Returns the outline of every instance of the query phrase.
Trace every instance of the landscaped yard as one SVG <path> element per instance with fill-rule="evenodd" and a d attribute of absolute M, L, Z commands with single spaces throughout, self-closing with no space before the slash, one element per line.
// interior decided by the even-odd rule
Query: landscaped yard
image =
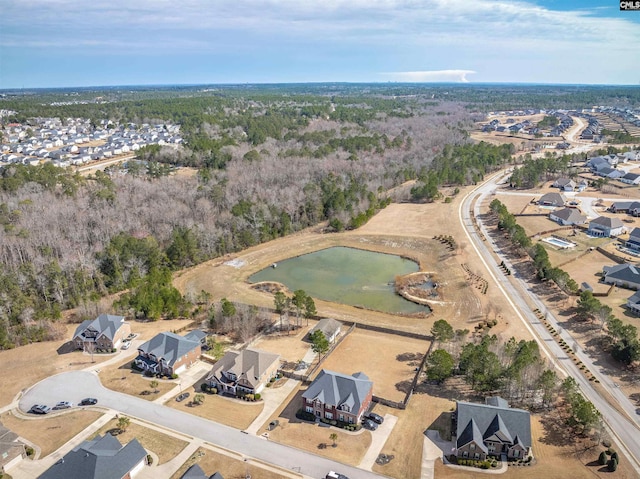
<path fill-rule="evenodd" d="M 155 453 L 158 457 L 159 463 L 162 464 L 172 459 L 178 454 L 187 446 L 188 442 L 141 425 L 131 421 L 125 432 L 122 432 L 116 435 L 117 439 L 124 445 L 136 438 L 146 450 Z M 95 434 L 91 437 L 92 439 L 98 435 L 103 435 L 118 430 L 117 421 L 119 420 L 114 418 L 106 424 Z"/>
<path fill-rule="evenodd" d="M 114 365 L 103 368 L 99 374 L 100 380 L 105 387 L 116 391 L 135 396 L 151 401 L 174 388 L 177 384 L 177 381 L 164 379 L 158 379 L 146 377 L 138 371 L 131 369 L 131 359 L 119 365 Z M 155 379 L 159 383 L 155 389 L 151 387 L 150 382 Z M 140 394 L 145 391 L 149 392 L 149 394 Z"/>
<path fill-rule="evenodd" d="M 429 349 L 429 342 L 421 340 L 390 334 L 385 334 L 356 328 L 353 332 L 346 337 L 322 364 L 321 368 L 338 372 L 349 375 L 362 371 L 374 382 L 373 394 L 394 401 L 401 401 L 405 398 L 407 382 L 412 381 L 421 357 Z"/>
<path fill-rule="evenodd" d="M 198 464 L 208 476 L 218 472 L 225 478 L 244 478 L 249 474 L 253 477 L 264 479 L 281 479 L 290 478 L 292 474 L 289 470 L 287 475 L 280 474 L 275 467 L 267 465 L 259 461 L 250 460 L 246 461 L 238 454 L 227 452 L 224 453 L 216 451 L 208 447 L 201 447 L 185 462 L 170 479 L 180 479 L 186 470 L 194 464 Z"/>
<path fill-rule="evenodd" d="M 195 394 L 200 393 L 201 380 L 192 387 L 184 389 L 190 393 L 190 397 L 182 402 L 177 402 L 174 397 L 167 401 L 165 405 L 184 412 L 195 415 L 242 430 L 246 429 L 262 411 L 264 404 L 262 401 L 254 402 L 249 402 L 223 397 L 222 395 L 204 394 L 204 402 L 196 406 L 189 405 Z"/>
<path fill-rule="evenodd" d="M 0 416 L 0 421 L 8 428 L 41 448 L 41 458 L 51 454 L 102 416 L 100 412 L 82 410 L 32 419 L 21 419 L 8 412 Z"/>

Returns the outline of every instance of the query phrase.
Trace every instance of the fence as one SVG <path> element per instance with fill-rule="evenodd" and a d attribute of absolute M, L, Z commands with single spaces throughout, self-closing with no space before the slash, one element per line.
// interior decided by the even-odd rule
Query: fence
<path fill-rule="evenodd" d="M 623 264 L 627 262 L 626 259 L 608 251 L 599 246 L 595 249 L 605 256 L 613 261 L 614 261 L 619 264 Z"/>

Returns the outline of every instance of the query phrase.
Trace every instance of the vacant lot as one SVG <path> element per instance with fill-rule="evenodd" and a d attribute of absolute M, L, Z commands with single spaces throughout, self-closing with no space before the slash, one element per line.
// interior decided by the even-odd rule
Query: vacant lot
<path fill-rule="evenodd" d="M 346 337 L 322 364 L 322 368 L 350 375 L 357 372 L 364 372 L 373 382 L 373 394 L 394 401 L 403 401 L 407 389 L 415 374 L 415 368 L 429 347 L 430 342 L 389 334 L 383 334 L 356 328 L 353 332 Z"/>
<path fill-rule="evenodd" d="M 280 474 L 277 468 L 265 464 L 259 461 L 251 460 L 245 461 L 241 455 L 208 447 L 201 447 L 185 462 L 170 479 L 180 479 L 187 469 L 194 464 L 198 464 L 209 477 L 218 471 L 224 478 L 232 479 L 237 478 L 244 478 L 249 476 L 264 479 L 282 479 L 294 477 L 302 477 L 297 474 L 287 471 L 287 475 Z"/>
<path fill-rule="evenodd" d="M 261 412 L 264 406 L 264 402 L 246 402 L 241 400 L 223 397 L 222 395 L 204 394 L 204 401 L 201 405 L 195 406 L 190 403 L 196 393 L 200 393 L 200 387 L 202 380 L 192 387 L 184 390 L 190 393 L 190 398 L 181 402 L 176 402 L 174 397 L 165 403 L 166 406 L 208 419 L 242 430 L 246 429 Z"/>
<path fill-rule="evenodd" d="M 136 396 L 150 401 L 154 400 L 163 394 L 169 391 L 177 385 L 177 381 L 164 379 L 158 379 L 146 377 L 140 372 L 131 369 L 131 358 L 122 364 L 106 367 L 100 371 L 99 376 L 100 380 L 104 386 L 110 389 L 127 394 Z M 150 382 L 155 379 L 158 383 L 156 388 L 151 387 Z"/>
<path fill-rule="evenodd" d="M 10 413 L 6 413 L 0 416 L 0 421 L 8 428 L 41 448 L 41 458 L 51 454 L 102 416 L 99 412 L 82 410 L 31 419 L 21 419 Z"/>
<path fill-rule="evenodd" d="M 92 438 L 109 433 L 115 432 L 118 439 L 123 445 L 129 443 L 132 439 L 136 438 L 147 451 L 151 451 L 157 455 L 160 465 L 172 459 L 184 449 L 189 444 L 185 441 L 144 426 L 132 421 L 124 432 L 119 431 L 117 425 L 118 420 L 114 418 L 99 430 Z"/>
<path fill-rule="evenodd" d="M 306 353 L 311 349 L 311 343 L 302 341 L 308 332 L 317 322 L 312 320 L 308 326 L 303 327 L 296 331 L 292 331 L 290 334 L 284 333 L 278 333 L 262 336 L 259 340 L 252 344 L 252 347 L 258 349 L 282 355 L 280 360 L 290 362 L 296 362 L 302 359 Z"/>

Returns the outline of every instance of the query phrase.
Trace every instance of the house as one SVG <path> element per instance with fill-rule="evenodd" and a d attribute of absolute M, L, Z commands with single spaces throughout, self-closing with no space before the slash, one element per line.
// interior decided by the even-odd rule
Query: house
<path fill-rule="evenodd" d="M 549 215 L 550 219 L 562 225 L 569 225 L 584 224 L 587 218 L 583 215 L 577 210 L 573 208 L 563 208 L 563 209 L 551 212 Z"/>
<path fill-rule="evenodd" d="M 557 178 L 551 186 L 561 189 L 562 191 L 573 192 L 577 185 L 576 184 L 572 179 L 568 178 Z"/>
<path fill-rule="evenodd" d="M 612 266 L 603 266 L 603 282 L 607 284 L 614 284 L 617 286 L 629 289 L 633 289 L 637 290 L 640 289 L 640 270 L 635 266 L 627 263 L 625 264 L 620 264 Z"/>
<path fill-rule="evenodd" d="M 625 174 L 625 175 L 619 178 L 621 182 L 628 184 L 635 185 L 636 185 L 640 184 L 640 174 L 628 173 Z"/>
<path fill-rule="evenodd" d="M 342 323 L 334 319 L 330 318 L 323 318 L 309 331 L 308 336 L 309 337 L 318 330 L 322 331 L 324 335 L 330 343 L 333 343 L 339 334 L 341 330 Z"/>
<path fill-rule="evenodd" d="M 629 310 L 636 315 L 640 316 L 640 291 L 635 292 L 632 296 L 628 298 L 626 305 Z"/>
<path fill-rule="evenodd" d="M 24 444 L 18 440 L 18 435 L 5 427 L 0 422 L 0 476 L 6 472 L 26 457 L 26 448 Z"/>
<path fill-rule="evenodd" d="M 303 407 L 306 412 L 314 414 L 318 418 L 322 418 L 330 420 L 337 420 L 347 423 L 358 423 L 365 411 L 367 411 L 372 400 L 373 384 L 365 374 L 361 372 L 356 373 L 351 376 L 323 369 L 302 396 Z"/>
<path fill-rule="evenodd" d="M 460 458 L 467 458 L 483 460 L 488 456 L 505 457 L 509 459 L 518 459 L 525 458 L 531 455 L 531 436 L 530 415 L 528 411 L 509 407 L 507 402 L 503 398 L 488 399 L 486 404 L 478 404 L 458 401 L 456 405 L 456 456 Z"/>
<path fill-rule="evenodd" d="M 209 386 L 214 387 L 220 392 L 225 392 L 238 396 L 259 393 L 268 381 L 276 375 L 280 362 L 280 355 L 256 349 L 247 348 L 241 351 L 229 351 L 215 364 L 206 379 Z"/>
<path fill-rule="evenodd" d="M 640 202 L 636 201 L 621 201 L 619 202 L 615 202 L 609 207 L 609 211 L 616 213 L 628 213 L 634 215 L 634 216 L 640 214 Z"/>
<path fill-rule="evenodd" d="M 596 174 L 599 176 L 611 179 L 615 179 L 623 177 L 625 174 L 625 172 L 614 168 L 609 167 L 605 167 L 596 171 Z"/>
<path fill-rule="evenodd" d="M 147 452 L 136 439 L 131 440 L 127 445 L 123 446 L 116 437 L 108 433 L 103 436 L 98 436 L 93 440 L 85 441 L 73 449 L 38 477 L 41 479 L 85 479 L 89 478 L 112 479 L 131 479 L 143 469 L 146 463 Z"/>
<path fill-rule="evenodd" d="M 538 200 L 538 204 L 543 206 L 547 206 L 562 207 L 565 203 L 564 199 L 560 193 L 551 192 L 553 193 L 548 193 L 544 195 Z"/>
<path fill-rule="evenodd" d="M 621 220 L 620 219 L 601 216 L 590 221 L 587 232 L 593 236 L 604 237 L 618 236 L 624 232 L 625 228 Z"/>
<path fill-rule="evenodd" d="M 631 232 L 629 236 L 629 238 L 625 243 L 626 247 L 636 251 L 640 251 L 640 228 L 636 227 Z"/>
<path fill-rule="evenodd" d="M 201 330 L 193 330 L 184 335 L 184 338 L 192 341 L 196 341 L 200 343 L 201 345 L 205 345 L 206 343 L 207 335 L 208 334 Z"/>
<path fill-rule="evenodd" d="M 81 323 L 76 329 L 72 340 L 77 349 L 87 350 L 87 347 L 92 347 L 96 349 L 113 349 L 119 347 L 123 339 L 127 337 L 131 332 L 130 324 L 125 321 L 125 317 L 106 314 L 102 314 L 93 320 L 87 320 Z"/>
<path fill-rule="evenodd" d="M 224 479 L 222 475 L 218 472 L 217 472 L 210 476 L 207 475 L 198 464 L 193 464 L 181 477 L 181 479 Z"/>
<path fill-rule="evenodd" d="M 139 368 L 152 373 L 168 375 L 179 374 L 199 358 L 201 354 L 201 345 L 199 341 L 189 339 L 170 332 L 163 332 L 158 334 L 148 341 L 141 345 L 138 349 L 139 354 L 134 361 Z"/>

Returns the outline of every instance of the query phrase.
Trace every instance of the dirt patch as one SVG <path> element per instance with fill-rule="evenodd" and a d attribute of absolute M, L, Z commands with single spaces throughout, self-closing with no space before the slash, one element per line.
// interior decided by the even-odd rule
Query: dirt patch
<path fill-rule="evenodd" d="M 195 452 L 174 474 L 170 479 L 180 479 L 187 469 L 197 463 L 209 477 L 218 471 L 223 477 L 232 479 L 235 478 L 254 477 L 262 479 L 282 479 L 299 476 L 290 472 L 284 475 L 277 472 L 277 468 L 265 464 L 260 461 L 251 459 L 247 460 L 239 454 L 218 449 L 214 450 L 209 447 L 200 447 Z"/>
<path fill-rule="evenodd" d="M 109 389 L 138 397 L 150 401 L 152 401 L 174 388 L 179 383 L 175 380 L 159 379 L 152 377 L 146 377 L 142 373 L 131 368 L 131 360 L 129 360 L 119 365 L 114 365 L 106 367 L 100 370 L 99 377 L 102 384 Z M 159 383 L 154 388 L 150 383 L 155 380 Z"/>
<path fill-rule="evenodd" d="M 403 401 L 415 374 L 415 370 L 423 356 L 429 348 L 430 343 L 426 341 L 388 334 L 383 334 L 357 328 L 343 340 L 322 364 L 322 369 L 330 370 L 349 375 L 358 372 L 364 372 L 373 382 L 373 394 L 394 401 Z"/>
<path fill-rule="evenodd" d="M 41 448 L 41 453 L 40 458 L 47 456 L 58 449 L 75 436 L 81 432 L 102 416 L 102 413 L 91 411 L 74 411 L 72 412 L 58 414 L 44 418 L 28 419 L 19 418 L 10 413 L 6 413 L 0 416 L 0 421 L 9 429 L 33 443 Z"/>
<path fill-rule="evenodd" d="M 132 421 L 124 432 L 119 432 L 117 425 L 117 419 L 112 419 L 91 437 L 92 439 L 99 435 L 116 432 L 116 437 L 123 445 L 129 443 L 132 439 L 136 438 L 147 451 L 152 451 L 158 456 L 159 464 L 165 463 L 177 456 L 188 444 L 188 442 L 141 425 Z"/>

